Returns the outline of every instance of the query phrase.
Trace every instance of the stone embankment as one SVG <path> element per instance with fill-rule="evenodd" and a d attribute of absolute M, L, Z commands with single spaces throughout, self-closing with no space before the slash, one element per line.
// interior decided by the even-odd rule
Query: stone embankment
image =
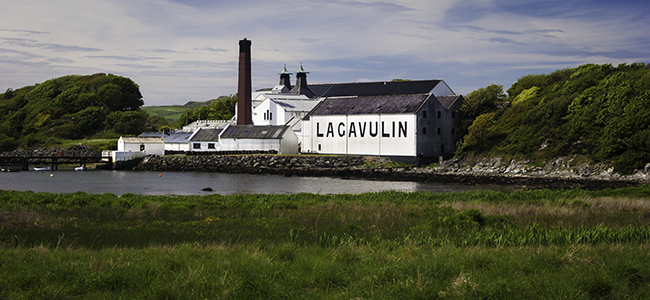
<path fill-rule="evenodd" d="M 613 168 L 604 164 L 595 164 L 580 163 L 569 157 L 560 158 L 538 166 L 524 160 L 497 158 L 469 159 L 454 159 L 426 166 L 386 167 L 394 164 L 385 158 L 353 156 L 320 156 L 300 155 L 294 156 L 272 155 L 216 155 L 214 156 L 179 156 L 147 157 L 134 170 L 165 171 L 199 171 L 233 173 L 266 174 L 279 174 L 287 176 L 322 176 L 382 180 L 428 182 L 453 182 L 471 184 L 484 184 L 488 183 L 516 185 L 525 188 L 581 188 L 592 189 L 613 188 L 638 185 L 648 183 L 648 173 L 650 166 L 632 175 L 622 176 L 613 172 Z"/>

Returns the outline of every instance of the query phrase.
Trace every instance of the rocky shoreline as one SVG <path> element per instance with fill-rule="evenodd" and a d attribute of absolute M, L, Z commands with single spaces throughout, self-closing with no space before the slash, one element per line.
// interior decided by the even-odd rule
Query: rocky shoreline
<path fill-rule="evenodd" d="M 136 166 L 133 170 L 162 171 L 199 171 L 228 173 L 273 174 L 289 176 L 318 176 L 379 180 L 481 184 L 502 184 L 519 186 L 523 189 L 537 189 L 541 188 L 560 189 L 574 188 L 593 189 L 616 188 L 646 184 L 650 182 L 648 173 L 650 166 L 632 175 L 623 176 L 613 172 L 613 168 L 605 164 L 595 164 L 581 163 L 570 157 L 559 158 L 541 165 L 534 165 L 525 160 L 498 158 L 466 159 L 454 159 L 427 166 L 410 166 L 390 167 L 396 165 L 386 158 L 354 156 L 322 156 L 300 155 L 295 156 L 273 155 L 215 155 L 213 156 L 163 156 L 147 157 Z"/>

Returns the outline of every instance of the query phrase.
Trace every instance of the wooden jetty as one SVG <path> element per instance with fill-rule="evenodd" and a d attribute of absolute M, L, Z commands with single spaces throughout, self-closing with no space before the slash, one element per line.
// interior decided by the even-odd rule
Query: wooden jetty
<path fill-rule="evenodd" d="M 110 162 L 111 158 L 103 156 L 101 152 L 70 150 L 60 150 L 56 151 L 22 151 L 0 152 L 0 166 L 10 168 L 19 168 L 26 171 L 30 165 L 44 165 L 51 166 L 51 170 L 58 170 L 58 166 L 62 164 L 85 166 L 90 163 L 105 163 Z"/>

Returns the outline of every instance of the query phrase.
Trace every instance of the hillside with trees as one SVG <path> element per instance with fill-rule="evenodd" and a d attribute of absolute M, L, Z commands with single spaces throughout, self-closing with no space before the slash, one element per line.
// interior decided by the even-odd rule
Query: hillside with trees
<path fill-rule="evenodd" d="M 9 150 L 20 147 L 24 148 L 56 145 L 62 140 L 70 140 L 91 137 L 105 137 L 116 138 L 120 135 L 138 134 L 145 130 L 149 115 L 139 109 L 144 103 L 138 85 L 130 79 L 110 74 L 99 73 L 87 76 L 71 75 L 53 79 L 37 84 L 14 90 L 10 88 L 4 94 L 0 94 L 0 150 Z"/>
<path fill-rule="evenodd" d="M 178 129 L 185 125 L 193 122 L 197 120 L 229 120 L 233 118 L 235 113 L 235 108 L 238 99 L 236 94 L 234 95 L 226 96 L 222 96 L 217 99 L 211 100 L 205 105 L 199 106 L 189 110 L 187 110 L 180 115 L 175 125 Z"/>
<path fill-rule="evenodd" d="M 465 118 L 461 131 L 464 135 L 459 145 L 457 155 L 493 156 L 506 155 L 540 161 L 571 155 L 575 155 L 591 162 L 604 162 L 612 164 L 618 172 L 627 173 L 643 168 L 650 160 L 650 68 L 642 63 L 629 65 L 623 64 L 616 67 L 609 64 L 602 65 L 588 64 L 573 68 L 560 70 L 547 74 L 536 74 L 523 76 L 504 93 L 501 85 L 491 85 L 472 92 L 466 96 L 466 102 L 461 109 Z"/>
<path fill-rule="evenodd" d="M 143 106 L 142 110 L 146 111 L 150 116 L 156 116 L 161 117 L 169 121 L 168 124 L 176 124 L 183 114 L 202 106 L 210 106 L 215 102 L 223 100 L 224 98 L 228 98 L 228 96 L 222 96 L 218 98 L 205 101 L 190 101 L 185 104 L 181 105 L 172 105 L 150 106 Z"/>

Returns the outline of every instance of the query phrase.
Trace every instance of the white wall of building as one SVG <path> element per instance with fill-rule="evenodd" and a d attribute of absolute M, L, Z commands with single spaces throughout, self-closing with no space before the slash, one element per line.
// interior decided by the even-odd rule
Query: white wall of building
<path fill-rule="evenodd" d="M 190 141 L 187 147 L 189 151 L 196 152 L 207 152 L 218 151 L 222 150 L 221 142 L 217 141 Z"/>
<path fill-rule="evenodd" d="M 391 114 L 381 115 L 347 115 L 325 116 L 310 116 L 310 120 L 303 122 L 304 130 L 302 152 L 310 152 L 332 154 L 374 155 L 393 156 L 416 156 L 416 143 L 417 139 L 416 118 L 415 114 Z"/>
<path fill-rule="evenodd" d="M 284 125 L 286 122 L 286 114 L 285 110 L 270 99 L 266 99 L 258 106 L 253 110 L 253 124 L 258 125 Z"/>
<path fill-rule="evenodd" d="M 280 139 L 243 139 L 221 138 L 220 141 L 222 151 L 270 151 L 274 150 L 281 154 L 298 154 L 298 138 L 292 130 L 288 129 Z"/>
<path fill-rule="evenodd" d="M 144 153 L 139 151 L 135 152 L 129 151 L 124 152 L 120 151 L 113 151 L 111 152 L 112 160 L 113 162 L 126 161 L 135 160 L 133 159 L 144 157 L 145 155 Z"/>
<path fill-rule="evenodd" d="M 165 150 L 168 151 L 188 151 L 190 150 L 189 145 L 188 143 L 166 143 L 165 146 Z"/>
<path fill-rule="evenodd" d="M 142 152 L 146 155 L 164 155 L 165 146 L 164 142 L 162 138 L 125 138 L 121 137 L 118 141 L 118 152 Z"/>

